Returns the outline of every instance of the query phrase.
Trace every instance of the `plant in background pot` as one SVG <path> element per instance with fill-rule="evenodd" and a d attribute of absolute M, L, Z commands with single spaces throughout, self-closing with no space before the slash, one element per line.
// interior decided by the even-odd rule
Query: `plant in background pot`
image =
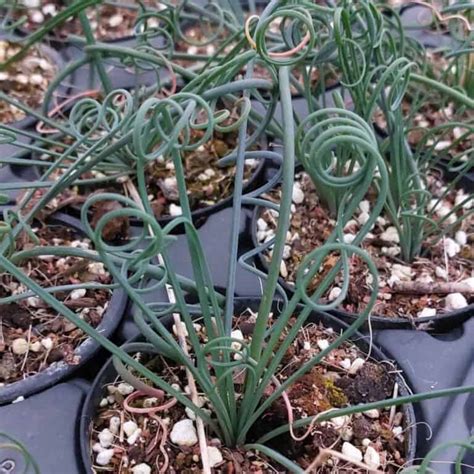
<path fill-rule="evenodd" d="M 385 22 L 380 12 L 372 11 L 365 4 L 349 9 L 339 9 L 335 15 L 334 27 L 340 61 L 343 66 L 344 93 L 349 92 L 356 113 L 370 126 L 374 116 L 383 116 L 387 134 L 375 146 L 385 162 L 388 178 L 384 211 L 380 217 L 376 202 L 377 190 L 386 188 L 379 176 L 363 190 L 364 195 L 357 200 L 357 213 L 347 214 L 339 202 L 349 187 L 365 176 L 362 159 L 335 136 L 333 149 L 324 154 L 312 141 L 311 134 L 330 134 L 323 119 L 332 111 L 317 111 L 300 124 L 297 153 L 304 170 L 295 186 L 293 214 L 287 244 L 286 261 L 282 269 L 283 276 L 294 282 L 297 266 L 307 250 L 326 241 L 335 227 L 342 224 L 344 233 L 340 236 L 342 241 L 359 243 L 379 262 L 381 290 L 373 313 L 389 322 L 400 323 L 407 319 L 427 322 L 426 318 L 446 314 L 445 318 L 464 319 L 469 315 L 469 304 L 472 298 L 472 277 L 467 253 L 469 248 L 468 235 L 472 234 L 472 192 L 456 188 L 473 167 L 472 145 L 473 128 L 471 123 L 451 122 L 425 131 L 413 150 L 408 146 L 414 131 L 405 126 L 404 100 L 408 86 L 424 88 L 428 85 L 468 109 L 472 101 L 467 96 L 445 85 L 433 85 L 434 80 L 410 72 L 410 62 L 403 55 L 403 30 L 392 31 L 392 24 Z M 371 291 L 371 276 L 358 268 L 358 258 L 353 258 L 350 265 L 354 276 L 347 293 L 337 281 L 326 293 L 325 299 L 342 301 L 343 317 L 358 313 Z M 277 215 L 271 210 L 261 215 L 257 223 L 257 241 L 261 243 L 270 239 L 274 231 Z M 447 162 L 455 178 L 445 183 L 438 169 L 443 156 L 448 158 Z M 458 137 L 447 145 L 441 141 L 443 133 L 454 129 Z M 376 25 L 380 29 L 371 31 L 366 25 Z M 359 22 L 360 15 L 365 15 L 367 23 Z M 445 251 L 452 260 L 446 266 Z M 386 39 L 377 44 L 374 37 Z M 277 189 L 272 199 L 279 200 Z M 381 324 L 384 320 L 373 317 Z M 339 299 L 342 292 L 346 297 Z"/>
<path fill-rule="evenodd" d="M 160 7 L 160 2 L 151 1 L 139 2 L 131 0 L 114 3 L 102 2 L 91 2 L 91 6 L 84 10 L 90 25 L 92 33 L 97 40 L 104 41 L 122 40 L 133 36 L 136 22 L 144 4 L 148 8 L 156 8 Z M 28 35 L 43 29 L 47 23 L 66 10 L 70 3 L 63 0 L 44 0 L 30 1 L 15 0 L 4 14 L 10 22 L 23 33 Z M 83 30 L 80 19 L 76 17 L 69 17 L 54 27 L 50 32 L 51 40 L 67 41 L 82 34 Z"/>
<path fill-rule="evenodd" d="M 85 238 L 79 222 L 57 215 L 44 222 L 37 221 L 17 232 L 19 225 L 16 214 L 7 211 L 4 217 L 7 224 L 2 230 L 9 260 L 34 281 L 46 288 L 81 318 L 105 335 L 111 335 L 120 320 L 126 301 L 125 293 L 111 284 L 111 277 L 95 254 L 89 240 Z M 0 273 L 1 292 L 0 302 L 1 314 L 0 361 L 0 404 L 23 398 L 54 384 L 82 366 L 98 350 L 98 346 L 81 331 L 50 308 L 39 298 L 8 273 Z"/>

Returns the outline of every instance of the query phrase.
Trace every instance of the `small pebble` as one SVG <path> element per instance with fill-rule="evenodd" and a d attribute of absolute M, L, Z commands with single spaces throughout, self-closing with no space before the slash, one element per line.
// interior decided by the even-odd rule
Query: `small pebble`
<path fill-rule="evenodd" d="M 422 273 L 418 278 L 417 276 L 417 281 L 420 281 L 418 282 L 428 284 L 434 282 L 434 280 L 430 274 L 426 273 Z"/>
<path fill-rule="evenodd" d="M 115 28 L 122 24 L 123 20 L 123 16 L 119 14 L 117 14 L 110 17 L 108 23 L 111 28 Z"/>
<path fill-rule="evenodd" d="M 118 385 L 117 390 L 121 395 L 125 396 L 129 395 L 135 391 L 134 387 L 132 385 L 123 382 Z"/>
<path fill-rule="evenodd" d="M 437 151 L 439 151 L 450 147 L 452 143 L 449 141 L 445 140 L 441 140 L 437 142 L 434 148 Z"/>
<path fill-rule="evenodd" d="M 380 464 L 380 456 L 378 452 L 371 446 L 368 446 L 364 455 L 364 461 L 370 468 L 374 469 L 374 470 L 379 468 Z"/>
<path fill-rule="evenodd" d="M 304 193 L 301 188 L 299 184 L 300 183 L 294 183 L 293 188 L 292 195 L 292 199 L 295 204 L 301 204 L 304 200 Z"/>
<path fill-rule="evenodd" d="M 57 10 L 55 5 L 50 3 L 51 4 L 47 4 L 42 7 L 42 12 L 46 15 L 54 16 L 57 14 Z"/>
<path fill-rule="evenodd" d="M 474 290 L 474 277 L 470 277 L 470 278 L 465 279 L 461 281 L 461 283 L 467 285 L 473 292 Z"/>
<path fill-rule="evenodd" d="M 148 464 L 142 463 L 133 467 L 131 470 L 133 474 L 151 474 L 152 471 L 150 466 Z"/>
<path fill-rule="evenodd" d="M 435 308 L 429 308 L 427 307 L 422 310 L 422 311 L 418 313 L 418 317 L 432 317 L 436 316 L 437 312 Z"/>
<path fill-rule="evenodd" d="M 114 439 L 114 435 L 109 429 L 105 428 L 99 433 L 98 437 L 100 445 L 104 448 L 109 448 L 112 444 Z"/>
<path fill-rule="evenodd" d="M 257 227 L 259 231 L 266 231 L 268 227 L 268 225 L 266 221 L 262 218 L 259 218 L 257 221 Z"/>
<path fill-rule="evenodd" d="M 461 251 L 461 247 L 460 246 L 457 242 L 450 238 L 446 238 L 445 240 L 444 238 L 444 248 L 446 252 L 446 253 L 450 258 L 454 257 Z"/>
<path fill-rule="evenodd" d="M 143 431 L 139 428 L 133 432 L 127 439 L 127 443 L 131 446 L 135 444 L 140 436 L 142 432 Z"/>
<path fill-rule="evenodd" d="M 223 459 L 222 455 L 220 451 L 217 447 L 212 446 L 208 446 L 208 450 L 209 464 L 211 468 L 223 462 Z"/>
<path fill-rule="evenodd" d="M 189 419 L 183 419 L 174 424 L 170 434 L 170 438 L 173 443 L 179 446 L 191 446 L 195 445 L 198 441 L 196 430 L 194 426 L 193 421 Z"/>
<path fill-rule="evenodd" d="M 345 426 L 341 431 L 341 438 L 345 441 L 350 441 L 353 437 L 354 433 L 352 427 L 348 426 Z"/>
<path fill-rule="evenodd" d="M 335 300 L 339 297 L 342 292 L 341 288 L 337 287 L 333 287 L 328 296 L 328 298 L 330 301 L 334 301 Z"/>
<path fill-rule="evenodd" d="M 18 339 L 13 340 L 11 346 L 13 353 L 17 355 L 23 355 L 27 353 L 29 349 L 29 345 L 26 339 L 20 338 L 16 338 Z"/>
<path fill-rule="evenodd" d="M 370 211 L 370 203 L 368 200 L 364 200 L 359 203 L 359 208 L 362 212 L 369 213 Z"/>
<path fill-rule="evenodd" d="M 174 217 L 182 215 L 182 208 L 179 206 L 172 203 L 169 207 L 169 214 Z"/>
<path fill-rule="evenodd" d="M 391 257 L 394 257 L 400 254 L 401 250 L 399 246 L 392 246 L 390 247 L 382 247 L 382 254 L 387 255 Z"/>
<path fill-rule="evenodd" d="M 114 434 L 118 434 L 120 427 L 121 422 L 119 417 L 118 416 L 114 416 L 110 418 L 109 423 L 109 428 L 110 432 Z"/>
<path fill-rule="evenodd" d="M 368 417 L 372 419 L 376 419 L 380 417 L 380 413 L 379 410 L 375 409 L 369 409 L 371 410 L 364 411 L 363 414 Z"/>
<path fill-rule="evenodd" d="M 349 424 L 350 420 L 350 416 L 338 416 L 340 417 L 335 417 L 329 420 L 330 422 L 335 428 L 337 430 L 341 429 Z"/>
<path fill-rule="evenodd" d="M 362 212 L 358 217 L 357 219 L 359 224 L 362 225 L 366 224 L 369 221 L 370 217 L 369 213 L 365 212 Z"/>
<path fill-rule="evenodd" d="M 411 281 L 413 274 L 411 267 L 399 264 L 393 264 L 392 267 L 391 275 L 387 281 L 388 285 L 391 286 L 400 281 Z"/>
<path fill-rule="evenodd" d="M 33 9 L 40 8 L 41 6 L 41 0 L 21 0 L 21 2 L 25 7 Z"/>
<path fill-rule="evenodd" d="M 73 300 L 77 300 L 83 298 L 86 294 L 86 289 L 80 288 L 81 289 L 76 289 L 71 292 L 70 295 L 70 299 Z"/>
<path fill-rule="evenodd" d="M 234 329 L 231 333 L 231 338 L 243 341 L 244 339 L 244 337 L 242 331 L 239 329 L 235 330 Z M 233 341 L 231 344 L 232 349 L 233 349 L 237 351 L 241 349 L 242 345 L 242 344 L 236 341 Z"/>
<path fill-rule="evenodd" d="M 461 309 L 468 306 L 468 304 L 466 298 L 460 293 L 454 293 L 447 295 L 445 301 L 445 309 L 448 311 L 452 311 L 456 310 Z"/>
<path fill-rule="evenodd" d="M 456 242 L 460 245 L 463 246 L 467 244 L 467 236 L 466 232 L 460 230 L 456 232 L 455 237 Z"/>
<path fill-rule="evenodd" d="M 381 239 L 388 242 L 399 243 L 400 241 L 399 235 L 397 230 L 394 226 L 389 226 L 380 236 Z"/>
<path fill-rule="evenodd" d="M 42 12 L 37 10 L 35 11 L 33 11 L 30 16 L 30 20 L 34 23 L 39 24 L 43 23 L 44 19 L 44 16 Z"/>
<path fill-rule="evenodd" d="M 349 374 L 353 374 L 357 373 L 360 368 L 365 364 L 365 360 L 361 358 L 356 358 L 352 363 L 349 369 Z"/>
<path fill-rule="evenodd" d="M 130 420 L 123 424 L 123 429 L 128 438 L 130 436 L 138 429 L 138 426 L 134 421 Z"/>
<path fill-rule="evenodd" d="M 445 268 L 437 266 L 435 269 L 435 273 L 437 277 L 446 280 L 448 279 L 448 274 Z"/>
<path fill-rule="evenodd" d="M 450 207 L 441 205 L 443 206 L 436 209 L 436 213 L 439 217 L 444 218 L 444 222 L 448 224 L 452 224 L 456 222 L 457 218 L 455 214 Z"/>
<path fill-rule="evenodd" d="M 356 220 L 352 219 L 348 221 L 344 227 L 344 230 L 351 230 L 358 226 L 358 222 Z"/>
<path fill-rule="evenodd" d="M 350 443 L 348 442 L 344 442 L 342 448 L 342 454 L 343 454 L 353 460 L 358 462 L 362 461 L 363 457 L 362 452 L 356 447 Z"/>
<path fill-rule="evenodd" d="M 343 235 L 343 242 L 347 244 L 352 244 L 355 238 L 355 235 L 351 233 L 348 233 Z"/>
<path fill-rule="evenodd" d="M 43 347 L 40 341 L 36 341 L 30 344 L 30 349 L 31 351 L 36 353 L 40 351 L 42 348 Z"/>
<path fill-rule="evenodd" d="M 329 347 L 329 341 L 324 339 L 319 339 L 317 342 L 318 347 L 323 351 Z"/>
<path fill-rule="evenodd" d="M 156 406 L 158 401 L 158 398 L 154 397 L 149 397 L 151 398 L 146 398 L 143 402 L 143 407 L 146 408 L 151 408 Z"/>
<path fill-rule="evenodd" d="M 349 370 L 351 366 L 351 362 L 349 358 L 346 358 L 341 361 L 340 362 L 340 366 L 346 370 Z"/>
<path fill-rule="evenodd" d="M 30 77 L 30 83 L 33 85 L 41 85 L 43 82 L 43 76 L 40 74 L 32 74 Z"/>
<path fill-rule="evenodd" d="M 100 465 L 101 466 L 105 466 L 109 464 L 112 459 L 114 455 L 114 449 L 105 449 L 97 454 L 96 460 L 96 464 Z"/>
<path fill-rule="evenodd" d="M 397 439 L 402 440 L 403 436 L 402 434 L 403 432 L 403 427 L 401 426 L 395 426 L 392 430 L 392 431 L 394 435 Z"/>
<path fill-rule="evenodd" d="M 92 451 L 98 453 L 102 452 L 104 449 L 101 445 L 101 444 L 97 442 L 98 443 L 94 443 L 94 445 L 92 447 Z"/>
<path fill-rule="evenodd" d="M 185 409 L 185 413 L 188 418 L 193 421 L 197 420 L 196 419 L 196 415 L 194 411 L 191 408 L 187 407 Z"/>

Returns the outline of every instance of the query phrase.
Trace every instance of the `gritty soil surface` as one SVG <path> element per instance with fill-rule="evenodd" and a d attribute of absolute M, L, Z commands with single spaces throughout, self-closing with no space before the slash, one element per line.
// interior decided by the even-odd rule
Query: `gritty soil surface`
<path fill-rule="evenodd" d="M 224 166 L 218 166 L 219 159 L 225 156 L 237 147 L 238 141 L 238 132 L 221 133 L 215 132 L 212 138 L 194 150 L 184 152 L 183 165 L 191 211 L 196 211 L 217 204 L 232 195 L 236 167 L 232 165 Z M 150 203 L 157 218 L 181 214 L 175 168 L 171 159 L 159 159 L 149 163 L 146 172 L 146 180 Z M 81 203 L 92 193 L 111 192 L 129 194 L 127 182 L 127 177 L 116 178 L 112 185 L 110 181 L 92 186 L 75 186 L 65 191 L 52 204 L 55 210 L 62 206 Z M 244 171 L 244 181 L 247 182 L 254 174 L 258 164 L 256 160 L 248 159 Z M 106 172 L 92 170 L 82 175 L 82 179 L 102 179 L 106 177 Z M 197 143 L 205 132 L 195 129 L 192 133 L 192 143 Z M 125 235 L 127 227 L 125 222 L 122 228 L 121 237 Z M 62 147 L 55 147 L 54 151 L 61 153 L 66 149 Z M 55 172 L 52 176 L 57 180 L 63 172 Z M 50 160 L 50 156 L 46 152 L 40 159 Z M 136 186 L 136 179 L 132 174 L 132 182 Z M 120 236 L 109 236 L 109 240 Z M 257 144 L 250 149 L 258 149 Z M 104 213 L 100 211 L 99 217 Z"/>
<path fill-rule="evenodd" d="M 433 151 L 438 154 L 443 151 L 446 160 L 456 157 L 457 162 L 467 161 L 474 139 L 472 129 L 474 125 L 474 112 L 468 111 L 458 112 L 455 105 L 451 102 L 447 104 L 432 103 L 425 100 L 417 109 L 416 113 L 412 116 L 410 129 L 407 138 L 412 149 L 421 152 L 428 150 Z M 387 124 L 383 116 L 380 112 L 375 115 L 375 123 L 385 136 Z M 412 112 L 413 103 L 407 98 L 402 105 L 404 115 L 406 116 Z M 450 122 L 457 122 L 456 126 L 443 126 Z M 468 123 L 470 128 L 459 125 Z M 441 127 L 435 132 L 434 127 Z"/>
<path fill-rule="evenodd" d="M 46 369 L 54 362 L 63 361 L 73 365 L 78 364 L 80 360 L 74 351 L 86 338 L 84 333 L 57 313 L 39 298 L 34 295 L 28 298 L 0 305 L 0 387 L 36 374 Z M 103 264 L 76 257 L 65 257 L 53 256 L 45 254 L 39 257 L 29 258 L 19 263 L 20 269 L 44 288 L 56 286 L 94 282 L 105 284 L 111 281 L 110 275 L 105 271 Z M 111 295 L 109 290 L 97 289 L 78 289 L 54 293 L 56 297 L 88 323 L 95 327 L 99 325 Z M 41 246 L 63 246 L 90 249 L 91 245 L 89 240 L 78 236 L 72 229 L 58 225 L 52 225 L 35 228 L 34 232 L 40 243 L 34 242 L 24 234 L 16 242 L 16 251 L 32 249 Z M 26 292 L 27 288 L 10 275 L 5 273 L 0 275 L 0 297 L 4 298 Z"/>
<path fill-rule="evenodd" d="M 134 388 L 118 378 L 106 386 L 92 424 L 90 439 L 92 461 L 95 472 L 111 472 L 119 474 L 133 474 L 135 467 L 146 465 L 153 473 L 202 472 L 201 457 L 197 440 L 188 446 L 171 442 L 170 436 L 176 423 L 188 419 L 189 413 L 179 403 L 163 411 L 157 411 L 157 407 L 169 404 L 171 400 L 168 396 L 160 400 L 151 396 L 137 393 Z M 315 425 L 303 441 L 295 441 L 286 433 L 268 444 L 305 468 L 311 467 L 311 472 L 325 473 L 338 472 L 367 472 L 351 462 L 339 457 L 337 453 L 349 453 L 366 463 L 385 472 L 394 473 L 405 463 L 406 429 L 403 412 L 399 410 L 391 415 L 389 409 L 341 417 Z M 304 376 L 287 391 L 293 410 L 295 420 L 320 413 L 330 409 L 392 398 L 395 389 L 395 367 L 369 359 L 352 343 L 344 343 Z M 213 452 L 213 473 L 258 473 L 287 472 L 284 468 L 260 453 L 228 448 L 208 432 L 207 442 Z M 301 331 L 284 358 L 277 373 L 279 381 L 285 380 L 304 363 L 320 352 L 338 337 L 335 331 L 316 324 L 308 324 Z M 139 359 L 179 390 L 189 394 L 185 372 L 160 357 L 152 359 L 140 354 Z M 282 399 L 278 399 L 265 413 L 249 434 L 249 442 L 273 429 L 288 422 L 288 412 Z M 246 313 L 234 319 L 235 330 L 240 331 L 240 336 L 233 336 L 246 340 L 254 325 L 254 315 Z M 234 380 L 237 391 L 242 389 L 243 373 L 236 373 Z M 207 410 L 213 410 L 206 397 L 200 393 L 200 404 Z M 206 343 L 207 337 L 198 329 L 201 341 Z M 274 388 L 270 385 L 264 396 L 269 396 Z M 331 449 L 336 455 L 326 454 L 325 449 Z M 301 429 L 294 434 L 302 436 L 305 430 Z M 140 413 L 133 413 L 138 408 L 145 409 Z M 281 337 L 282 342 L 287 336 L 285 331 Z"/>
<path fill-rule="evenodd" d="M 90 22 L 91 28 L 96 39 L 101 40 L 113 40 L 122 38 L 132 35 L 134 30 L 134 26 L 139 12 L 139 2 L 132 0 L 122 1 L 118 0 L 117 5 L 121 3 L 135 8 L 130 8 L 113 5 L 101 5 L 95 8 L 90 8 L 86 10 L 86 14 Z M 29 7 L 25 12 L 25 8 L 18 8 L 14 13 L 17 19 L 26 15 L 26 21 L 22 24 L 21 28 L 29 32 L 35 31 L 39 29 L 49 20 L 65 9 L 69 2 L 62 0 L 38 0 L 38 4 L 37 8 Z M 60 39 L 66 39 L 71 35 L 84 36 L 82 25 L 78 18 L 74 18 L 66 21 L 54 29 L 54 36 Z M 159 3 L 152 0 L 143 2 L 148 6 Z"/>
<path fill-rule="evenodd" d="M 472 214 L 460 224 L 446 234 L 446 238 L 437 242 L 429 238 L 424 244 L 424 255 L 409 263 L 401 260 L 399 241 L 396 231 L 385 214 L 381 216 L 363 241 L 362 246 L 370 255 L 376 264 L 379 274 L 379 292 L 373 314 L 378 316 L 416 318 L 420 316 L 433 316 L 454 310 L 447 293 L 402 293 L 397 290 L 401 283 L 422 283 L 426 285 L 464 281 L 469 285 L 473 284 L 472 274 L 474 233 L 474 218 Z M 290 228 L 286 244 L 284 259 L 280 274 L 290 286 L 294 284 L 297 270 L 304 257 L 312 250 L 323 245 L 333 230 L 335 222 L 321 204 L 309 176 L 304 172 L 297 174 L 295 186 L 303 192 L 304 198 L 299 204 L 293 203 Z M 350 259 L 351 278 L 347 297 L 340 308 L 356 314 L 363 311 L 371 293 L 372 277 L 364 263 L 356 255 Z M 427 206 L 435 206 L 433 218 L 438 221 L 447 211 L 469 197 L 461 191 L 453 190 L 437 204 L 436 196 L 441 196 L 444 184 L 440 176 L 428 176 L 428 186 L 434 197 Z M 374 196 L 370 194 L 344 229 L 346 242 L 350 241 L 358 232 L 370 212 Z M 257 239 L 261 244 L 274 236 L 278 215 L 274 210 L 264 210 L 257 223 Z M 316 277 L 310 288 L 314 289 L 322 278 L 338 261 L 337 255 L 330 255 L 323 264 L 322 273 Z M 339 294 L 343 279 L 339 276 L 323 297 L 327 300 L 334 300 Z M 474 204 L 472 197 L 458 212 L 458 216 L 468 213 Z M 281 190 L 275 189 L 267 197 L 274 202 L 279 202 Z M 474 296 L 472 292 L 463 295 L 466 305 L 474 302 Z M 271 254 L 267 251 L 263 256 L 268 262 Z M 458 293 L 454 290 L 448 293 Z"/>
<path fill-rule="evenodd" d="M 33 109 L 36 110 L 41 106 L 44 96 L 49 84 L 56 74 L 57 70 L 56 66 L 40 47 L 32 47 L 24 57 L 8 66 L 6 69 L 0 71 L 0 91 L 4 92 L 12 98 Z M 0 123 L 6 124 L 15 122 L 23 119 L 27 115 L 23 111 L 6 101 L 0 100 Z M 0 63 L 2 63 L 15 55 L 21 48 L 19 45 L 8 41 L 0 40 Z"/>

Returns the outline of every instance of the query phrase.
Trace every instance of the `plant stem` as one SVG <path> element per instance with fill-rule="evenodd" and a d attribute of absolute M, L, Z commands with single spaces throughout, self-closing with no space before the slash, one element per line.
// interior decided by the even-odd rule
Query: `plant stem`
<path fill-rule="evenodd" d="M 295 134 L 289 76 L 290 70 L 289 66 L 284 66 L 279 69 L 279 81 L 282 111 L 282 115 L 284 138 L 284 155 L 282 169 L 282 182 L 281 201 L 277 228 L 271 263 L 269 268 L 268 277 L 260 304 L 251 346 L 251 356 L 256 362 L 260 359 L 264 337 L 279 275 L 287 233 L 289 228 L 294 177 L 295 159 Z"/>
<path fill-rule="evenodd" d="M 474 109 L 474 100 L 461 92 L 446 85 L 442 83 L 424 76 L 412 73 L 410 77 L 414 81 L 431 87 L 448 96 L 450 96 L 455 100 L 465 105 L 471 109 Z"/>

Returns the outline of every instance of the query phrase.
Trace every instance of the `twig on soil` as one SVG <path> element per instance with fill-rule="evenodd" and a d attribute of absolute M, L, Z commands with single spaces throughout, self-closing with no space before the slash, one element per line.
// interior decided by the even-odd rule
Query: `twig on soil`
<path fill-rule="evenodd" d="M 397 407 L 394 405 L 390 408 L 389 425 L 391 428 L 393 425 Z M 393 393 L 393 397 L 391 398 L 396 399 L 398 396 L 398 383 L 395 382 L 394 387 Z"/>
<path fill-rule="evenodd" d="M 398 293 L 419 294 L 448 294 L 453 293 L 474 294 L 474 290 L 473 286 L 465 282 L 442 282 L 426 283 L 417 281 L 409 282 L 402 281 L 394 283 L 393 291 Z"/>
<path fill-rule="evenodd" d="M 27 343 L 27 350 L 24 357 L 21 367 L 20 371 L 23 373 L 26 363 L 28 359 L 30 348 L 31 336 L 31 332 L 32 328 L 31 323 L 28 330 Z"/>
<path fill-rule="evenodd" d="M 318 455 L 316 458 L 304 472 L 309 474 L 310 473 L 315 472 L 315 468 L 323 465 L 327 457 L 332 457 L 337 458 L 344 461 L 359 467 L 371 473 L 376 474 L 383 474 L 383 472 L 377 469 L 373 469 L 365 463 L 357 461 L 337 451 L 330 449 L 321 449 Z"/>

